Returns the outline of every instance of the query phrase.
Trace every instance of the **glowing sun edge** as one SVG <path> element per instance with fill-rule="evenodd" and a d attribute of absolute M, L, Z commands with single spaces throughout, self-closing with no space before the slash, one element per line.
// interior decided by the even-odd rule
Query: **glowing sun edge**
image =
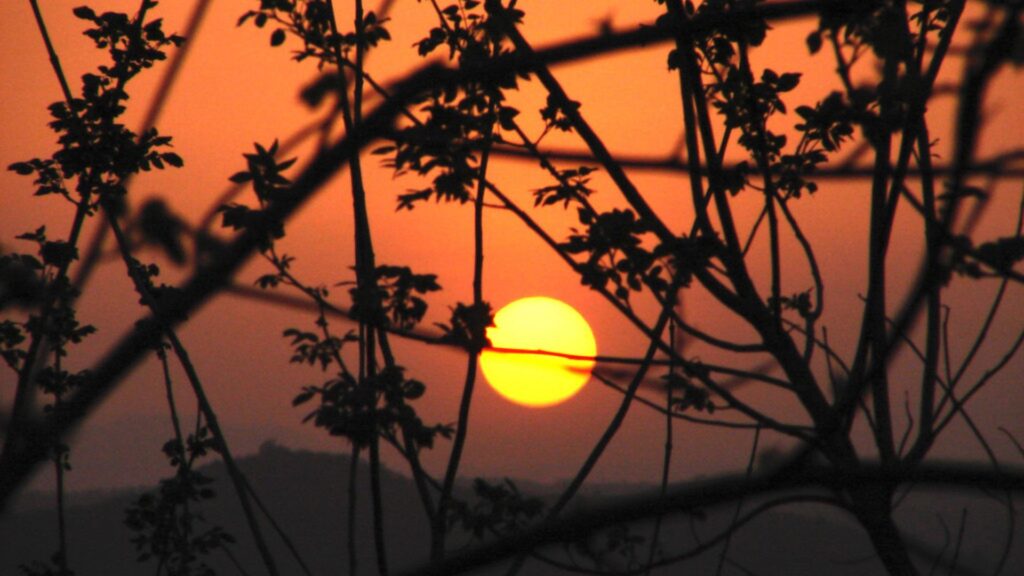
<path fill-rule="evenodd" d="M 579 356 L 596 356 L 596 343 L 592 330 L 584 317 L 571 306 L 559 300 L 540 296 L 519 299 L 503 307 L 495 316 L 495 326 L 488 328 L 487 335 L 494 347 L 544 351 Z M 521 353 L 508 353 L 485 350 L 480 357 L 480 365 L 486 379 L 493 389 L 511 402 L 530 407 L 546 407 L 562 403 L 578 393 L 589 380 L 594 361 L 569 359 L 556 356 Z"/>

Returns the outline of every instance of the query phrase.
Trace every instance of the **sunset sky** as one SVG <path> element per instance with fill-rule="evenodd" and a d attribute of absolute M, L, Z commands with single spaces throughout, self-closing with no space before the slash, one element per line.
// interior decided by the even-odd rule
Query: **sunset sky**
<path fill-rule="evenodd" d="M 314 64 L 290 61 L 294 38 L 274 50 L 269 45 L 269 30 L 234 24 L 254 2 L 213 2 L 157 124 L 185 161 L 184 169 L 145 173 L 131 184 L 132 207 L 157 196 L 194 226 L 215 206 L 254 144 L 283 140 L 327 112 L 305 108 L 297 93 L 318 74 Z M 180 329 L 236 454 L 248 454 L 270 438 L 291 447 L 347 452 L 347 445 L 302 421 L 305 410 L 290 404 L 303 385 L 319 384 L 328 377 L 313 368 L 288 365 L 290 350 L 281 333 L 287 327 L 311 329 L 314 315 L 220 294 Z M 577 397 L 555 407 L 533 409 L 510 403 L 483 384 L 478 380 L 463 471 L 465 475 L 512 476 L 555 482 L 575 473 L 619 404 L 621 395 L 592 380 Z M 667 43 L 552 69 L 613 153 L 666 158 L 676 146 L 682 127 L 677 78 L 666 68 Z M 377 263 L 411 266 L 415 272 L 436 274 L 444 291 L 431 295 L 425 330 L 449 319 L 448 307 L 472 299 L 472 205 L 422 204 L 412 211 L 396 211 L 396 196 L 421 184 L 411 177 L 395 178 L 376 155 L 364 157 Z M 170 471 L 158 449 L 172 434 L 157 361 L 151 358 L 137 368 L 83 426 L 72 442 L 72 490 L 151 483 Z M 494 209 L 486 212 L 484 295 L 495 309 L 520 297 L 542 295 L 562 299 L 583 313 L 594 329 L 599 355 L 639 357 L 646 340 L 597 294 L 588 291 L 569 268 L 509 212 Z M 849 358 L 853 353 L 865 286 L 868 205 L 865 182 L 820 181 L 820 192 L 793 205 L 817 251 L 827 288 L 824 320 L 832 343 Z M 52 153 L 54 142 L 46 106 L 62 98 L 28 2 L 5 2 L 0 8 L 0 76 L 4 83 L 0 120 L 0 166 Z M 295 272 L 309 284 L 354 280 L 352 215 L 348 176 L 344 171 L 292 220 L 280 249 L 297 257 Z M 523 1 L 525 36 L 536 48 L 595 33 L 605 21 L 618 31 L 654 21 L 662 8 L 653 2 L 599 0 Z M 81 299 L 80 318 L 97 326 L 99 332 L 73 351 L 71 363 L 80 369 L 92 364 L 143 315 L 120 261 L 111 253 Z M 466 362 L 463 351 L 396 339 L 398 362 L 429 387 L 417 406 L 426 422 L 455 422 Z M 804 40 L 814 21 L 782 23 L 754 53 L 754 67 L 803 72 L 801 87 L 785 96 L 790 107 L 822 97 L 838 87 L 829 55 L 808 56 Z M 598 481 L 653 481 L 659 476 L 665 419 L 637 404 L 594 475 Z M 32 246 L 13 237 L 45 223 L 51 237 L 67 234 L 72 207 L 58 197 L 33 198 L 31 179 L 0 171 L 0 248 L 28 252 Z M 753 434 L 675 423 L 673 477 L 678 480 L 745 467 Z M 1024 439 L 1024 359 L 1019 355 L 971 406 L 997 453 L 1012 459 L 1016 449 L 997 428 Z M 411 46 L 436 24 L 429 2 L 396 1 L 388 28 L 394 39 L 371 54 L 367 69 L 385 86 L 424 64 Z M 1024 110 L 1019 104 L 1024 78 L 1019 70 L 1000 75 L 985 100 L 985 127 L 978 153 L 981 159 L 1020 147 Z M 81 75 L 103 61 L 70 11 L 84 0 L 41 2 L 50 33 L 74 92 Z M 692 222 L 686 174 L 630 171 L 643 195 L 676 232 L 689 231 Z M 981 321 L 996 283 L 960 284 L 950 292 L 953 356 L 962 357 Z M 923 245 L 919 219 L 905 211 L 891 253 L 892 303 L 900 302 Z M 743 341 L 754 335 L 701 289 L 684 292 L 685 316 L 704 331 Z M 532 191 L 551 182 L 534 164 L 505 158 L 493 165 L 490 178 L 522 207 L 533 207 Z M 1021 180 L 1001 183 L 976 237 L 984 240 L 1013 233 L 1021 192 Z M 976 373 L 997 360 L 1024 324 L 1024 289 L 1014 285 Z M 143 74 L 132 84 L 127 126 L 138 127 L 167 63 Z M 537 111 L 545 100 L 535 80 L 511 98 L 526 132 L 536 136 L 544 126 Z M 750 402 L 782 420 L 798 418 L 794 400 L 751 385 L 739 390 Z M 981 452 L 962 425 L 954 424 L 936 450 L 939 456 L 978 459 Z M 792 237 L 786 237 L 786 294 L 812 286 Z M 556 206 L 531 212 L 554 238 L 565 239 L 576 215 Z M 932 137 L 949 144 L 953 111 L 948 93 L 930 106 Z M 168 31 L 182 32 L 194 2 L 164 1 L 155 10 Z M 607 209 L 626 205 L 602 172 L 594 176 L 594 204 Z M 704 360 L 750 367 L 759 361 L 694 346 L 687 353 Z M 737 216 L 742 230 L 751 228 L 763 200 L 737 198 Z M 750 266 L 760 289 L 769 284 L 764 242 L 755 245 Z M 181 280 L 189 274 L 151 251 L 140 256 L 160 263 L 166 282 Z M 12 371 L 0 371 L 0 407 L 8 408 L 15 390 Z M 271 268 L 255 257 L 237 280 L 245 286 Z M 183 373 L 174 372 L 180 406 L 195 414 Z M 634 305 L 651 325 L 658 314 L 649 297 L 637 296 Z M 584 149 L 576 137 L 555 135 L 543 141 L 546 146 Z M 449 444 L 445 443 L 425 458 L 432 471 L 442 470 Z M 914 360 L 904 353 L 893 368 L 896 376 L 917 374 Z M 942 81 L 956 85 L 962 60 L 952 59 Z M 786 449 L 790 441 L 766 434 L 761 449 Z M 312 147 L 307 144 L 287 155 L 301 159 L 289 174 L 298 174 Z M 127 10 L 125 1 L 90 2 L 97 9 Z M 333 288 L 333 302 L 348 306 L 347 288 Z M 350 27 L 351 0 L 335 2 Z M 643 395 L 659 400 L 663 391 L 651 384 Z M 385 462 L 403 472 L 405 466 L 391 453 Z M 32 482 L 33 488 L 47 486 L 48 471 Z M 791 113 L 778 128 L 798 122 Z M 248 189 L 236 201 L 252 202 Z M 337 319 L 337 332 L 352 325 Z"/>

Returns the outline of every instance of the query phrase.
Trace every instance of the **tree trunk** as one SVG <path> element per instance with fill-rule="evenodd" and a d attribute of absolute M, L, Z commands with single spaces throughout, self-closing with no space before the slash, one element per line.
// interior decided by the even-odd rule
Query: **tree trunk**
<path fill-rule="evenodd" d="M 850 489 L 854 513 L 866 531 L 881 561 L 891 576 L 917 576 L 919 573 L 911 561 L 901 534 L 892 517 L 892 486 L 872 483 Z"/>

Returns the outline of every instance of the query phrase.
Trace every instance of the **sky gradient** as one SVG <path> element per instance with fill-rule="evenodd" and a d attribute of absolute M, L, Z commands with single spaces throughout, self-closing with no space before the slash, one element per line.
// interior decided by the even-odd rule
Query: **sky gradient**
<path fill-rule="evenodd" d="M 158 196 L 193 226 L 218 205 L 255 141 L 269 146 L 323 116 L 326 110 L 310 110 L 299 101 L 297 92 L 318 74 L 314 65 L 289 61 L 293 40 L 271 50 L 268 30 L 234 26 L 247 4 L 215 1 L 193 42 L 193 48 L 157 124 L 185 160 L 185 169 L 146 173 L 132 182 L 132 207 Z M 293 447 L 347 451 L 344 443 L 301 421 L 306 412 L 290 403 L 303 385 L 319 384 L 325 377 L 314 369 L 287 364 L 290 352 L 281 331 L 289 327 L 310 329 L 314 315 L 229 295 L 217 296 L 180 329 L 236 453 L 249 453 L 268 438 Z M 574 474 L 618 406 L 621 395 L 592 380 L 575 399 L 541 411 L 511 404 L 483 385 L 477 386 L 464 465 L 464 474 L 554 480 Z M 666 67 L 667 44 L 554 68 L 555 74 L 612 151 L 625 156 L 669 157 L 683 128 L 676 77 Z M 411 211 L 396 211 L 396 196 L 420 184 L 413 177 L 396 177 L 369 153 L 364 158 L 377 263 L 411 266 L 415 272 L 437 274 L 443 291 L 432 296 L 424 330 L 449 319 L 448 307 L 472 300 L 472 205 L 424 204 Z M 134 371 L 81 429 L 72 444 L 72 490 L 153 482 L 168 471 L 158 450 L 171 433 L 158 363 L 151 358 Z M 581 311 L 595 330 L 599 355 L 639 357 L 646 342 L 604 299 L 582 287 L 573 272 L 506 210 L 486 211 L 484 294 L 496 310 L 509 301 L 536 294 L 562 299 Z M 794 210 L 817 249 L 827 287 L 824 323 L 836 348 L 852 356 L 865 286 L 868 200 L 864 181 L 822 181 L 819 192 L 794 204 Z M 11 2 L 0 8 L 0 76 L 6 82 L 0 116 L 0 166 L 52 153 L 54 142 L 45 107 L 61 96 L 28 4 Z M 310 284 L 333 285 L 354 279 L 352 214 L 347 175 L 342 173 L 290 221 L 281 249 L 296 256 L 295 272 Z M 526 2 L 524 34 L 535 47 L 592 34 L 606 21 L 616 30 L 655 20 L 660 11 L 656 2 Z M 80 368 L 90 365 L 143 314 L 122 266 L 111 252 L 82 297 L 80 317 L 100 330 L 75 351 L 71 363 Z M 417 406 L 425 422 L 455 422 L 466 360 L 461 351 L 396 339 L 398 362 L 429 387 Z M 808 56 L 804 39 L 813 22 L 783 23 L 754 54 L 756 68 L 804 72 L 801 87 L 785 96 L 791 106 L 822 97 L 838 87 L 828 55 Z M 605 482 L 657 479 L 665 437 L 663 418 L 636 405 L 594 475 Z M 676 423 L 672 472 L 675 480 L 742 468 L 749 457 L 752 433 Z M 45 223 L 53 236 L 66 234 L 72 211 L 60 198 L 32 198 L 30 180 L 5 170 L 0 176 L 0 245 L 5 251 L 30 249 L 12 237 Z M 998 428 L 1024 438 L 1023 360 L 1019 356 L 973 403 L 972 410 L 997 453 L 1011 458 L 1015 449 Z M 433 25 L 429 4 L 400 0 L 392 10 L 391 42 L 372 54 L 367 67 L 385 85 L 422 65 L 410 46 Z M 998 77 L 985 102 L 985 127 L 977 155 L 983 158 L 1020 147 L 1024 110 L 1017 104 L 1024 78 L 1018 71 Z M 69 11 L 81 2 L 45 2 L 44 16 L 73 91 L 79 77 L 101 61 Z M 688 231 L 691 223 L 686 174 L 630 170 L 639 190 L 675 232 Z M 953 356 L 962 356 L 983 318 L 994 283 L 955 286 L 950 293 Z M 919 220 L 903 211 L 891 252 L 892 302 L 899 302 L 923 249 Z M 702 330 L 744 341 L 754 334 L 700 289 L 683 294 L 685 317 Z M 532 206 L 532 191 L 550 183 L 532 162 L 501 158 L 489 173 L 494 182 L 523 207 Z M 1001 183 L 978 229 L 980 239 L 1011 234 L 1021 193 L 1019 180 Z M 1021 329 L 1024 307 L 1021 286 L 1012 286 L 991 340 L 1006 343 Z M 795 418 L 797 403 L 775 391 L 751 386 L 739 389 L 748 401 L 782 420 Z M 127 126 L 138 126 L 167 64 L 145 73 L 132 86 Z M 535 80 L 512 98 L 527 133 L 539 134 L 543 96 Z M 783 237 L 787 294 L 807 289 L 811 281 L 792 237 Z M 958 422 L 938 446 L 938 456 L 980 458 L 978 445 Z M 948 93 L 929 106 L 933 138 L 951 142 L 953 109 Z M 555 239 L 565 239 L 576 216 L 556 206 L 531 211 Z M 169 31 L 182 31 L 192 3 L 167 1 L 156 9 Z M 593 177 L 594 204 L 607 209 L 624 204 L 602 172 Z M 705 361 L 754 366 L 762 361 L 694 347 L 687 352 Z M 761 199 L 736 198 L 738 227 L 748 230 L 757 217 Z M 753 246 L 750 268 L 761 289 L 769 282 L 764 241 Z M 270 267 L 255 257 L 237 279 L 246 286 Z M 0 406 L 9 406 L 14 389 L 12 372 L 0 373 Z M 152 251 L 141 254 L 160 263 L 167 282 L 187 275 Z M 904 353 L 892 368 L 895 376 L 915 374 L 916 360 Z M 181 407 L 194 415 L 182 373 L 174 373 Z M 425 459 L 430 469 L 440 470 L 448 455 L 446 442 Z M 657 311 L 649 298 L 636 297 L 635 308 L 653 324 Z M 582 149 L 575 137 L 554 135 L 544 145 Z M 790 441 L 767 434 L 761 441 L 763 450 L 783 450 Z M 981 370 L 995 361 L 1006 347 L 995 345 L 977 360 Z M 960 60 L 954 59 L 941 81 L 956 84 Z M 302 165 L 312 149 L 308 142 L 289 153 Z M 333 301 L 347 306 L 347 287 L 332 287 Z M 643 393 L 656 400 L 662 392 L 653 382 Z M 92 2 L 99 11 L 122 3 Z M 405 469 L 393 455 L 384 460 L 399 470 Z M 252 201 L 252 191 L 243 191 L 238 201 Z M 340 12 L 350 11 L 350 2 L 337 2 Z M 32 485 L 45 486 L 47 473 Z"/>

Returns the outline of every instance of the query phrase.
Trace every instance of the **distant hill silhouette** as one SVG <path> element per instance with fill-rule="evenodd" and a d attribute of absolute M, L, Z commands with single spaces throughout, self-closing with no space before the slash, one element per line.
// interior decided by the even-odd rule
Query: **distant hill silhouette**
<path fill-rule="evenodd" d="M 268 442 L 255 455 L 238 460 L 241 468 L 317 576 L 342 574 L 346 571 L 345 516 L 349 457 L 342 455 L 290 450 Z M 793 575 L 855 575 L 883 573 L 864 535 L 853 523 L 835 514 L 825 515 L 820 508 L 802 507 L 764 514 L 734 536 L 724 574 Z M 139 564 L 124 521 L 125 511 L 142 490 L 70 495 L 68 513 L 69 555 L 77 576 L 123 576 L 155 573 L 155 563 Z M 389 558 L 397 572 L 422 564 L 428 553 L 428 529 L 415 488 L 407 477 L 385 469 L 382 474 Z M 55 515 L 46 497 L 25 494 L 19 508 L 0 519 L 0 576 L 19 574 L 18 565 L 48 558 L 56 548 Z M 214 478 L 219 497 L 202 511 L 211 522 L 225 527 L 239 541 L 232 549 L 250 575 L 262 574 L 247 531 L 241 522 L 237 501 L 224 479 L 223 467 L 219 463 L 206 466 L 203 471 Z M 999 508 L 990 504 L 987 512 L 977 513 L 972 502 L 967 535 L 961 546 L 960 561 L 978 570 L 989 570 L 1005 538 Z M 939 549 L 945 537 L 939 512 L 954 538 L 961 514 L 951 501 L 940 511 L 932 501 L 929 510 L 912 509 L 904 512 L 904 522 L 913 525 L 921 537 Z M 681 520 L 667 526 L 660 539 L 666 552 L 695 542 L 694 534 L 706 539 L 731 516 L 732 508 L 703 520 Z M 367 468 L 363 462 L 358 480 L 361 499 L 357 524 L 361 575 L 375 572 Z M 607 485 L 598 487 L 581 496 L 581 502 L 599 502 L 629 491 L 645 490 L 642 486 Z M 719 548 L 690 561 L 686 573 L 714 573 L 718 565 Z M 269 536 L 283 574 L 302 573 L 275 536 Z M 1024 574 L 1024 551 L 1019 539 L 1005 574 Z M 557 486 L 517 481 L 522 491 L 544 497 L 555 493 Z M 567 573 L 532 559 L 521 573 L 542 575 Z M 224 557 L 215 555 L 210 563 L 222 574 L 237 574 Z M 566 561 L 565 547 L 554 547 L 544 553 Z M 649 535 L 649 525 L 631 528 L 636 534 Z M 467 538 L 456 536 L 455 543 L 465 542 Z M 657 573 L 679 573 L 678 568 Z M 486 573 L 501 573 L 499 568 Z"/>
<path fill-rule="evenodd" d="M 239 459 L 238 463 L 276 520 L 291 537 L 315 574 L 335 574 L 347 563 L 345 545 L 345 516 L 349 461 L 348 456 L 290 450 L 267 442 L 256 455 Z M 84 503 L 78 504 L 75 495 L 68 498 L 69 556 L 78 576 L 152 573 L 152 567 L 140 569 L 128 530 L 123 523 L 126 509 L 143 489 L 133 489 L 106 494 L 88 493 Z M 426 543 L 429 532 L 414 488 L 408 479 L 385 469 L 382 473 L 382 487 L 388 518 L 388 533 L 396 543 L 393 547 L 396 567 L 409 566 L 429 553 L 424 544 L 418 549 L 409 549 L 416 543 Z M 56 536 L 54 511 L 39 508 L 16 513 L 0 520 L 0 575 L 17 574 L 17 564 L 48 558 L 55 549 Z M 214 485 L 218 497 L 202 510 L 209 522 L 225 527 L 237 540 L 237 556 L 244 561 L 256 557 L 240 515 L 238 501 L 225 478 L 223 466 L 219 462 L 202 467 L 202 471 L 215 479 Z M 369 551 L 364 559 L 368 575 L 373 547 L 369 497 L 360 501 L 358 521 L 359 548 Z M 282 545 L 274 550 L 285 574 L 301 573 Z M 364 462 L 358 490 L 369 495 L 368 474 Z M 244 566 L 252 574 L 260 573 L 253 561 Z M 232 568 L 217 573 L 232 574 L 238 572 Z M 38 496 L 32 496 L 33 505 L 41 500 Z"/>

